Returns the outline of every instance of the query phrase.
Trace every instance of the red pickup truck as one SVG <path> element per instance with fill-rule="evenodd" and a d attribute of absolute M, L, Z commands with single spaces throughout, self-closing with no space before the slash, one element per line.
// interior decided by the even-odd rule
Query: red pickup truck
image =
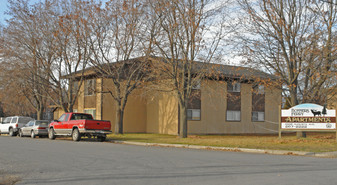
<path fill-rule="evenodd" d="M 92 137 L 96 137 L 103 142 L 106 138 L 106 134 L 111 134 L 111 125 L 110 121 L 94 120 L 91 114 L 79 113 L 64 113 L 58 120 L 54 120 L 49 126 L 48 133 L 49 138 L 53 140 L 58 136 L 72 136 L 73 141 L 80 141 L 82 136 Z"/>

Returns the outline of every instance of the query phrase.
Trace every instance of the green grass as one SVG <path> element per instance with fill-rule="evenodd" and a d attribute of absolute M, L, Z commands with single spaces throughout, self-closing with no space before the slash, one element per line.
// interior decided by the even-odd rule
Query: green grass
<path fill-rule="evenodd" d="M 236 148 L 250 148 L 261 149 L 284 150 L 298 151 L 315 152 L 322 152 L 337 151 L 337 143 L 335 137 L 336 133 L 307 133 L 307 137 L 298 139 L 296 137 L 294 134 L 288 134 L 284 136 L 280 139 L 275 135 L 191 135 L 186 138 L 179 138 L 179 136 L 170 135 L 154 134 L 130 134 L 116 135 L 112 134 L 107 137 L 112 140 L 132 141 L 137 142 L 158 143 L 181 144 L 199 145 L 206 146 L 231 147 Z"/>

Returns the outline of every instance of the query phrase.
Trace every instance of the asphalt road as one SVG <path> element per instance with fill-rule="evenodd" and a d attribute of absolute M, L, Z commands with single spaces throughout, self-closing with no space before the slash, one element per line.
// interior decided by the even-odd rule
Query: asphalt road
<path fill-rule="evenodd" d="M 19 180 L 18 184 L 100 184 L 139 185 L 178 185 L 182 184 L 205 185 L 234 185 L 238 184 L 257 185 L 271 184 L 322 185 L 333 185 L 337 183 L 337 159 L 332 159 L 294 156 L 286 156 L 232 152 L 155 147 L 148 147 L 96 142 L 97 141 L 83 141 L 77 142 L 61 140 L 36 139 L 0 136 L 0 184 L 12 181 Z"/>

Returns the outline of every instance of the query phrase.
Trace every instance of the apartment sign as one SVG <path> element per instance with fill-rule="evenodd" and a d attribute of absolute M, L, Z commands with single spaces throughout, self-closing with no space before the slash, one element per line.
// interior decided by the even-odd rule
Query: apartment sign
<path fill-rule="evenodd" d="M 325 130 L 329 131 L 329 130 L 333 131 L 336 130 L 336 110 L 332 110 L 326 109 L 326 107 L 315 104 L 305 103 L 307 104 L 302 104 L 298 105 L 286 110 L 281 110 L 281 126 L 280 126 L 282 130 L 315 130 L 320 131 Z"/>

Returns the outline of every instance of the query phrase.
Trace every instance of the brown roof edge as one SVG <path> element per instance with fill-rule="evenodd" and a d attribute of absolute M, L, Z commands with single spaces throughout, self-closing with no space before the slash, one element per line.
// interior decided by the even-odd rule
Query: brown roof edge
<path fill-rule="evenodd" d="M 197 72 L 202 69 L 199 69 L 205 65 L 209 66 L 208 70 L 212 70 L 212 72 L 208 72 L 209 75 L 215 74 L 227 78 L 236 78 L 245 80 L 268 79 L 275 81 L 279 80 L 281 78 L 274 75 L 252 68 L 240 66 L 236 66 L 221 64 L 196 62 L 197 64 L 194 70 Z M 82 72 L 84 72 L 84 77 L 93 76 L 97 75 L 97 71 L 95 66 L 91 66 L 83 70 L 70 74 L 62 76 L 63 79 L 74 77 L 74 78 L 82 76 Z M 129 62 L 140 61 L 146 59 L 163 61 L 164 62 L 167 60 L 162 57 L 152 56 L 145 57 L 147 56 L 140 56 L 142 57 L 138 57 L 127 60 L 119 61 L 120 62 Z M 116 62 L 109 64 L 112 65 Z M 108 63 L 106 64 L 101 64 L 103 65 L 107 65 Z"/>

